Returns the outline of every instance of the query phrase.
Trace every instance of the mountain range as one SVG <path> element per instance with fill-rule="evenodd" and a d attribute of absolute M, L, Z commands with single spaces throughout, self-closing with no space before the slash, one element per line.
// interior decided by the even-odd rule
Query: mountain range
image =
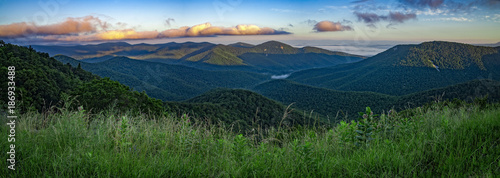
<path fill-rule="evenodd" d="M 314 47 L 295 48 L 289 45 L 275 41 L 270 41 L 258 45 L 254 45 L 243 43 L 236 43 L 228 45 L 205 43 L 195 43 L 191 42 L 181 43 L 151 44 L 137 44 L 133 45 L 123 42 L 92 45 L 64 46 L 47 46 L 35 45 L 31 47 L 34 49 L 47 52 L 51 55 L 64 55 L 85 62 L 91 63 L 102 62 L 117 57 L 126 57 L 132 59 L 145 60 L 170 64 L 178 64 L 202 69 L 213 70 L 240 70 L 265 73 L 281 74 L 306 69 L 331 66 L 339 64 L 355 62 L 362 60 L 363 56 L 349 54 L 341 52 L 336 52 Z"/>
<path fill-rule="evenodd" d="M 332 122 L 342 119 L 355 119 L 358 112 L 369 106 L 377 113 L 391 109 L 401 110 L 419 106 L 428 102 L 444 99 L 455 99 L 470 100 L 475 97 L 488 96 L 490 101 L 499 101 L 500 60 L 499 47 L 483 47 L 459 43 L 436 41 L 413 45 L 397 45 L 379 54 L 368 58 L 311 47 L 297 48 L 275 41 L 271 41 L 258 45 L 239 43 L 224 45 L 217 45 L 209 43 L 172 43 L 153 45 L 146 44 L 110 43 L 65 47 L 55 51 L 56 47 L 46 47 L 49 52 L 67 55 L 56 55 L 55 58 L 65 64 L 69 64 L 78 69 L 83 69 L 103 77 L 109 77 L 133 88 L 138 91 L 145 91 L 147 95 L 163 100 L 167 111 L 174 113 L 189 113 L 198 117 L 208 116 L 227 120 L 240 120 L 248 126 L 252 118 L 257 118 L 250 113 L 260 110 L 267 114 L 258 117 L 277 118 L 283 110 L 284 105 L 292 104 L 296 112 L 315 113 L 319 117 L 328 119 Z M 283 74 L 291 71 L 290 76 L 284 80 L 274 80 L 272 75 Z M 252 104 L 255 103 L 267 103 L 266 107 Z M 305 118 L 305 114 L 294 114 L 299 118 Z M 281 105 L 272 104 L 272 100 L 279 101 Z M 144 57 L 155 55 L 163 57 L 154 58 Z M 237 89 L 215 89 L 219 87 Z M 331 61 L 342 61 L 335 64 Z M 294 122 L 300 123 L 295 117 Z"/>
<path fill-rule="evenodd" d="M 434 42 L 427 42 L 417 45 L 397 45 L 379 54 L 356 63 L 346 64 L 325 68 L 304 70 L 291 74 L 288 79 L 304 84 L 338 90 L 347 91 L 369 91 L 392 95 L 404 95 L 435 88 L 444 87 L 477 79 L 485 79 L 500 80 L 500 58 L 499 47 L 484 47 L 458 43 L 436 41 Z"/>

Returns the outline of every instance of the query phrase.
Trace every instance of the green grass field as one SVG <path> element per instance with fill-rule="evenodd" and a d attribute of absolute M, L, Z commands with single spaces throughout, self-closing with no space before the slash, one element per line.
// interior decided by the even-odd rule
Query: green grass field
<path fill-rule="evenodd" d="M 1 120 L 0 134 L 3 138 L 0 145 L 4 161 L 0 161 L 0 177 L 128 177 L 341 177 L 402 177 L 413 176 L 424 177 L 435 176 L 458 177 L 495 177 L 500 175 L 500 107 L 493 105 L 484 106 L 474 105 L 457 106 L 452 104 L 435 104 L 428 107 L 422 107 L 398 113 L 382 114 L 378 117 L 369 113 L 358 122 L 342 123 L 333 128 L 320 128 L 310 129 L 281 127 L 267 130 L 256 129 L 245 134 L 239 135 L 232 133 L 230 126 L 219 125 L 193 124 L 188 117 L 177 118 L 171 117 L 129 117 L 125 115 L 117 115 L 112 112 L 90 115 L 85 111 L 65 111 L 52 114 L 26 113 L 17 118 L 15 140 L 16 171 L 8 170 L 7 153 L 10 144 L 7 140 L 10 129 L 5 118 Z"/>

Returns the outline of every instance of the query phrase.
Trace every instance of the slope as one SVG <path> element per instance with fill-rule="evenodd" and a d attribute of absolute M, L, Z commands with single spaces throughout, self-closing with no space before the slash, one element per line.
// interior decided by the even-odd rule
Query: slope
<path fill-rule="evenodd" d="M 478 97 L 488 96 L 490 102 L 500 102 L 500 82 L 489 80 L 475 80 L 451 86 L 424 91 L 402 96 L 393 96 L 371 92 L 341 91 L 309 86 L 286 80 L 273 80 L 256 86 L 253 90 L 271 99 L 281 102 L 286 105 L 292 103 L 298 108 L 307 111 L 313 111 L 335 122 L 346 117 L 351 119 L 358 118 L 357 112 L 362 111 L 368 106 L 371 107 L 374 112 L 379 113 L 393 108 L 397 110 L 401 110 L 420 106 L 431 101 L 436 101 L 451 100 L 456 98 L 461 100 L 470 101 Z"/>
<path fill-rule="evenodd" d="M 130 111 L 138 113 L 150 111 L 152 115 L 163 113 L 163 108 L 160 100 L 152 99 L 145 94 L 130 90 L 130 88 L 117 82 L 107 79 L 103 79 L 78 67 L 73 67 L 70 65 L 65 65 L 53 58 L 49 57 L 49 54 L 38 52 L 30 48 L 9 44 L 0 41 L 0 71 L 6 74 L 9 70 L 13 75 L 12 80 L 5 78 L 0 79 L 1 86 L 6 86 L 10 82 L 9 86 L 15 87 L 9 95 L 15 98 L 15 111 L 19 113 L 30 111 L 46 112 L 55 109 L 66 107 L 71 107 L 75 109 L 79 106 L 83 106 L 87 110 L 94 112 L 106 110 L 113 104 L 116 110 L 121 112 Z M 0 105 L 3 110 L 8 102 L 7 99 L 7 88 L 0 87 Z"/>
<path fill-rule="evenodd" d="M 500 80 L 500 57 L 499 48 L 482 47 L 450 42 L 427 42 L 417 45 L 398 45 L 377 55 L 356 63 L 346 64 L 327 68 L 304 70 L 292 74 L 289 79 L 297 82 L 320 87 L 346 91 L 370 91 L 393 95 L 403 95 L 425 90 L 452 85 L 476 79 L 486 78 L 496 80 Z"/>
<path fill-rule="evenodd" d="M 259 126 L 265 128 L 278 126 L 280 123 L 285 125 L 306 124 L 304 118 L 305 118 L 300 112 L 294 111 L 288 114 L 286 119 L 283 120 L 283 116 L 286 107 L 279 103 L 256 93 L 247 90 L 235 89 L 230 89 L 216 88 L 200 95 L 182 102 L 166 102 L 167 111 L 177 113 L 179 117 L 183 114 L 187 114 L 193 118 L 203 119 L 216 123 L 220 121 L 232 125 L 235 130 L 245 130 Z"/>
<path fill-rule="evenodd" d="M 346 115 L 351 119 L 357 116 L 358 112 L 363 111 L 365 107 L 370 106 L 375 112 L 379 113 L 384 110 L 389 109 L 391 104 L 397 101 L 397 97 L 371 92 L 358 92 L 340 91 L 309 86 L 286 80 L 273 80 L 259 85 L 253 88 L 254 91 L 269 98 L 280 102 L 286 105 L 292 103 L 298 108 L 307 111 L 317 113 L 325 117 L 329 120 L 333 122 L 344 119 Z"/>
<path fill-rule="evenodd" d="M 237 71 L 208 71 L 177 65 L 171 65 L 165 64 L 131 59 L 124 57 L 115 57 L 104 62 L 98 63 L 87 63 L 81 66 L 84 69 L 104 77 L 109 77 L 127 85 L 137 90 L 142 89 L 151 96 L 166 101 L 177 101 L 193 97 L 211 89 L 219 87 L 232 88 L 247 88 L 268 79 L 268 76 L 259 74 Z M 67 59 L 67 57 L 61 56 L 55 56 L 59 60 Z"/>

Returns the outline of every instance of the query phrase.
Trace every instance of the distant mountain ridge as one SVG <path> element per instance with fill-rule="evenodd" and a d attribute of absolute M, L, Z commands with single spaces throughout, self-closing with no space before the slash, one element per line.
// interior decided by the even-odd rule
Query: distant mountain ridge
<path fill-rule="evenodd" d="M 179 64 L 202 69 L 219 70 L 223 70 L 232 69 L 258 72 L 285 73 L 311 68 L 324 67 L 359 61 L 365 57 L 341 52 L 336 52 L 314 47 L 295 48 L 287 44 L 275 41 L 269 41 L 258 45 L 253 45 L 240 42 L 228 45 L 206 43 L 208 42 L 198 43 L 189 42 L 183 43 L 149 44 L 140 44 L 132 45 L 124 42 L 116 43 L 105 43 L 94 45 L 66 46 L 46 46 L 34 45 L 33 48 L 38 50 L 47 52 L 52 55 L 61 54 L 72 58 L 91 63 L 102 62 L 113 57 L 124 56 L 132 59 L 145 60 L 170 64 Z"/>

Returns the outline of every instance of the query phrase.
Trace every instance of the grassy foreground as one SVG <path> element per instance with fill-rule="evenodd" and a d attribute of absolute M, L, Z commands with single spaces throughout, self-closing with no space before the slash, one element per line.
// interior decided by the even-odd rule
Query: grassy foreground
<path fill-rule="evenodd" d="M 6 142 L 9 131 L 6 119 L 2 118 L 0 128 L 2 156 L 0 174 L 15 177 L 87 177 L 92 176 L 107 177 L 111 176 L 146 177 L 288 177 L 296 176 L 331 177 L 345 176 L 354 177 L 434 176 L 461 177 L 470 176 L 493 177 L 500 175 L 500 109 L 498 105 L 484 108 L 475 105 L 457 106 L 432 105 L 426 109 L 419 108 L 401 113 L 382 114 L 378 118 L 368 112 L 360 122 L 341 123 L 333 129 L 321 128 L 312 129 L 282 128 L 263 130 L 256 129 L 245 135 L 236 135 L 229 131 L 230 127 L 218 125 L 191 124 L 188 117 L 178 118 L 157 118 L 120 116 L 110 113 L 90 116 L 84 111 L 63 111 L 57 114 L 46 115 L 35 113 L 24 114 L 17 119 L 16 128 L 16 171 L 8 170 L 7 154 L 10 143 Z"/>

